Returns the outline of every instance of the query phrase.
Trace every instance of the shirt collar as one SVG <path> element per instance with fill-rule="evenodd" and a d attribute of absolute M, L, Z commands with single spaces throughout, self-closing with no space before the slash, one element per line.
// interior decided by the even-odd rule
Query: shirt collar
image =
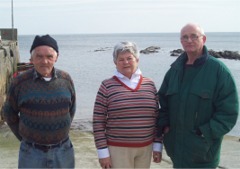
<path fill-rule="evenodd" d="M 137 77 L 141 77 L 139 76 L 143 74 L 142 73 L 140 69 L 139 68 L 132 74 L 131 79 L 133 79 Z M 127 77 L 122 74 L 117 70 L 115 70 L 114 75 L 119 78 L 121 79 L 125 78 L 129 79 Z"/>
<path fill-rule="evenodd" d="M 35 68 L 33 70 L 33 78 L 34 80 L 38 79 L 42 79 L 43 81 L 43 76 L 39 73 L 37 72 Z M 52 79 L 58 78 L 57 77 L 57 75 L 56 70 L 57 69 L 53 68 L 52 73 Z"/>

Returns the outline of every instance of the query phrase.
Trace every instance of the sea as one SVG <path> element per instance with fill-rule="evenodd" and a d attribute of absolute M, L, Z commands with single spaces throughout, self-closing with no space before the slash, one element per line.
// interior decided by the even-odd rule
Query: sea
<path fill-rule="evenodd" d="M 150 46 L 156 46 L 160 47 L 159 53 L 145 54 L 141 54 L 139 66 L 144 76 L 152 78 L 158 90 L 166 72 L 170 67 L 170 64 L 177 58 L 170 55 L 170 51 L 182 48 L 179 39 L 179 33 L 129 33 L 127 34 L 83 34 L 61 35 L 50 35 L 57 40 L 59 47 L 59 57 L 55 67 L 67 71 L 71 76 L 74 82 L 77 96 L 77 109 L 75 119 L 92 120 L 93 108 L 96 94 L 102 81 L 112 76 L 115 70 L 115 66 L 112 55 L 114 45 L 123 41 L 131 41 L 136 43 L 140 51 Z M 210 33 L 206 33 L 207 37 L 206 45 L 208 49 L 212 49 L 215 51 L 222 51 L 227 50 L 240 52 L 240 32 L 232 33 L 208 32 Z M 29 51 L 35 35 L 19 35 L 18 40 L 20 55 L 20 62 L 29 62 L 30 55 Z M 240 60 L 219 59 L 227 65 L 235 79 L 239 94 L 240 99 Z M 236 126 L 227 135 L 240 136 L 240 118 L 239 116 Z"/>

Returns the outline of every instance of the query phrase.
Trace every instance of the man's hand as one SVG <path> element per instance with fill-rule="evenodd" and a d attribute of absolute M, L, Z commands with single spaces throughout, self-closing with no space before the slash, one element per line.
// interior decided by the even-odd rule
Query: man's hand
<path fill-rule="evenodd" d="M 162 153 L 160 152 L 153 151 L 153 162 L 158 163 L 160 163 L 162 159 Z"/>
<path fill-rule="evenodd" d="M 170 129 L 169 126 L 165 126 L 167 127 L 164 127 L 163 132 L 164 134 L 168 133 Z"/>
<path fill-rule="evenodd" d="M 111 162 L 111 158 L 109 157 L 100 159 L 99 158 L 99 162 L 102 168 L 103 169 L 110 169 L 112 166 Z"/>

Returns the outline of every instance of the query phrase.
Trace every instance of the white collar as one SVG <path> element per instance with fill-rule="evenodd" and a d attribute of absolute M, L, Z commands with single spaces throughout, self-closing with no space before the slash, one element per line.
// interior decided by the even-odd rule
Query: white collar
<path fill-rule="evenodd" d="M 140 76 L 141 74 L 142 76 L 142 73 L 140 69 L 138 68 L 132 75 L 130 80 L 135 78 L 139 78 Z M 129 78 L 120 73 L 118 70 L 115 70 L 114 75 L 120 79 L 124 79 L 125 78 L 129 79 Z"/>
<path fill-rule="evenodd" d="M 44 77 L 43 78 L 45 81 L 49 81 L 53 78 L 51 77 Z"/>

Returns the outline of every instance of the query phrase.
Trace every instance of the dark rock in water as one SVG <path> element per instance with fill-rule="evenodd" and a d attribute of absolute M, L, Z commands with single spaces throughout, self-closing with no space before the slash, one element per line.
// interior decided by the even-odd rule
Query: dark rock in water
<path fill-rule="evenodd" d="M 210 55 L 215 56 L 213 57 L 218 58 L 231 59 L 240 60 L 240 54 L 236 51 L 227 51 L 229 50 L 224 51 L 220 51 L 218 52 L 211 49 L 208 51 Z M 170 56 L 180 56 L 184 51 L 185 50 L 179 49 L 175 49 L 177 50 L 170 51 Z"/>
<path fill-rule="evenodd" d="M 236 60 L 240 60 L 240 55 L 238 51 L 230 51 L 226 50 L 224 51 L 220 51 L 218 52 L 211 49 L 209 50 L 209 54 L 217 58 L 232 59 Z M 160 47 L 158 46 L 152 46 L 148 47 L 146 49 L 140 50 L 140 53 L 145 54 L 158 53 L 160 49 Z M 183 49 L 177 49 L 170 51 L 170 56 L 174 56 L 177 57 L 181 55 L 184 51 Z M 98 52 L 110 50 L 113 49 L 110 47 L 103 47 L 105 48 L 101 48 L 94 50 L 94 52 Z"/>
<path fill-rule="evenodd" d="M 169 52 L 172 54 L 169 56 L 178 56 L 180 55 L 185 51 L 181 49 L 177 49 Z"/>
<path fill-rule="evenodd" d="M 147 54 L 154 53 L 158 53 L 158 50 L 161 48 L 157 46 L 149 46 L 151 47 L 147 47 L 147 48 L 140 51 L 140 53 Z"/>
<path fill-rule="evenodd" d="M 218 52 L 211 50 L 209 50 L 209 53 L 213 56 L 217 58 L 231 59 L 240 60 L 240 54 L 236 51 L 229 51 L 225 50 L 227 51 L 222 51 Z"/>
<path fill-rule="evenodd" d="M 109 47 L 104 47 L 106 48 L 100 48 L 93 51 L 96 52 L 97 52 L 109 50 L 112 48 Z"/>
<path fill-rule="evenodd" d="M 220 53 L 212 50 L 211 48 L 209 51 L 209 54 L 217 58 L 222 58 Z"/>

